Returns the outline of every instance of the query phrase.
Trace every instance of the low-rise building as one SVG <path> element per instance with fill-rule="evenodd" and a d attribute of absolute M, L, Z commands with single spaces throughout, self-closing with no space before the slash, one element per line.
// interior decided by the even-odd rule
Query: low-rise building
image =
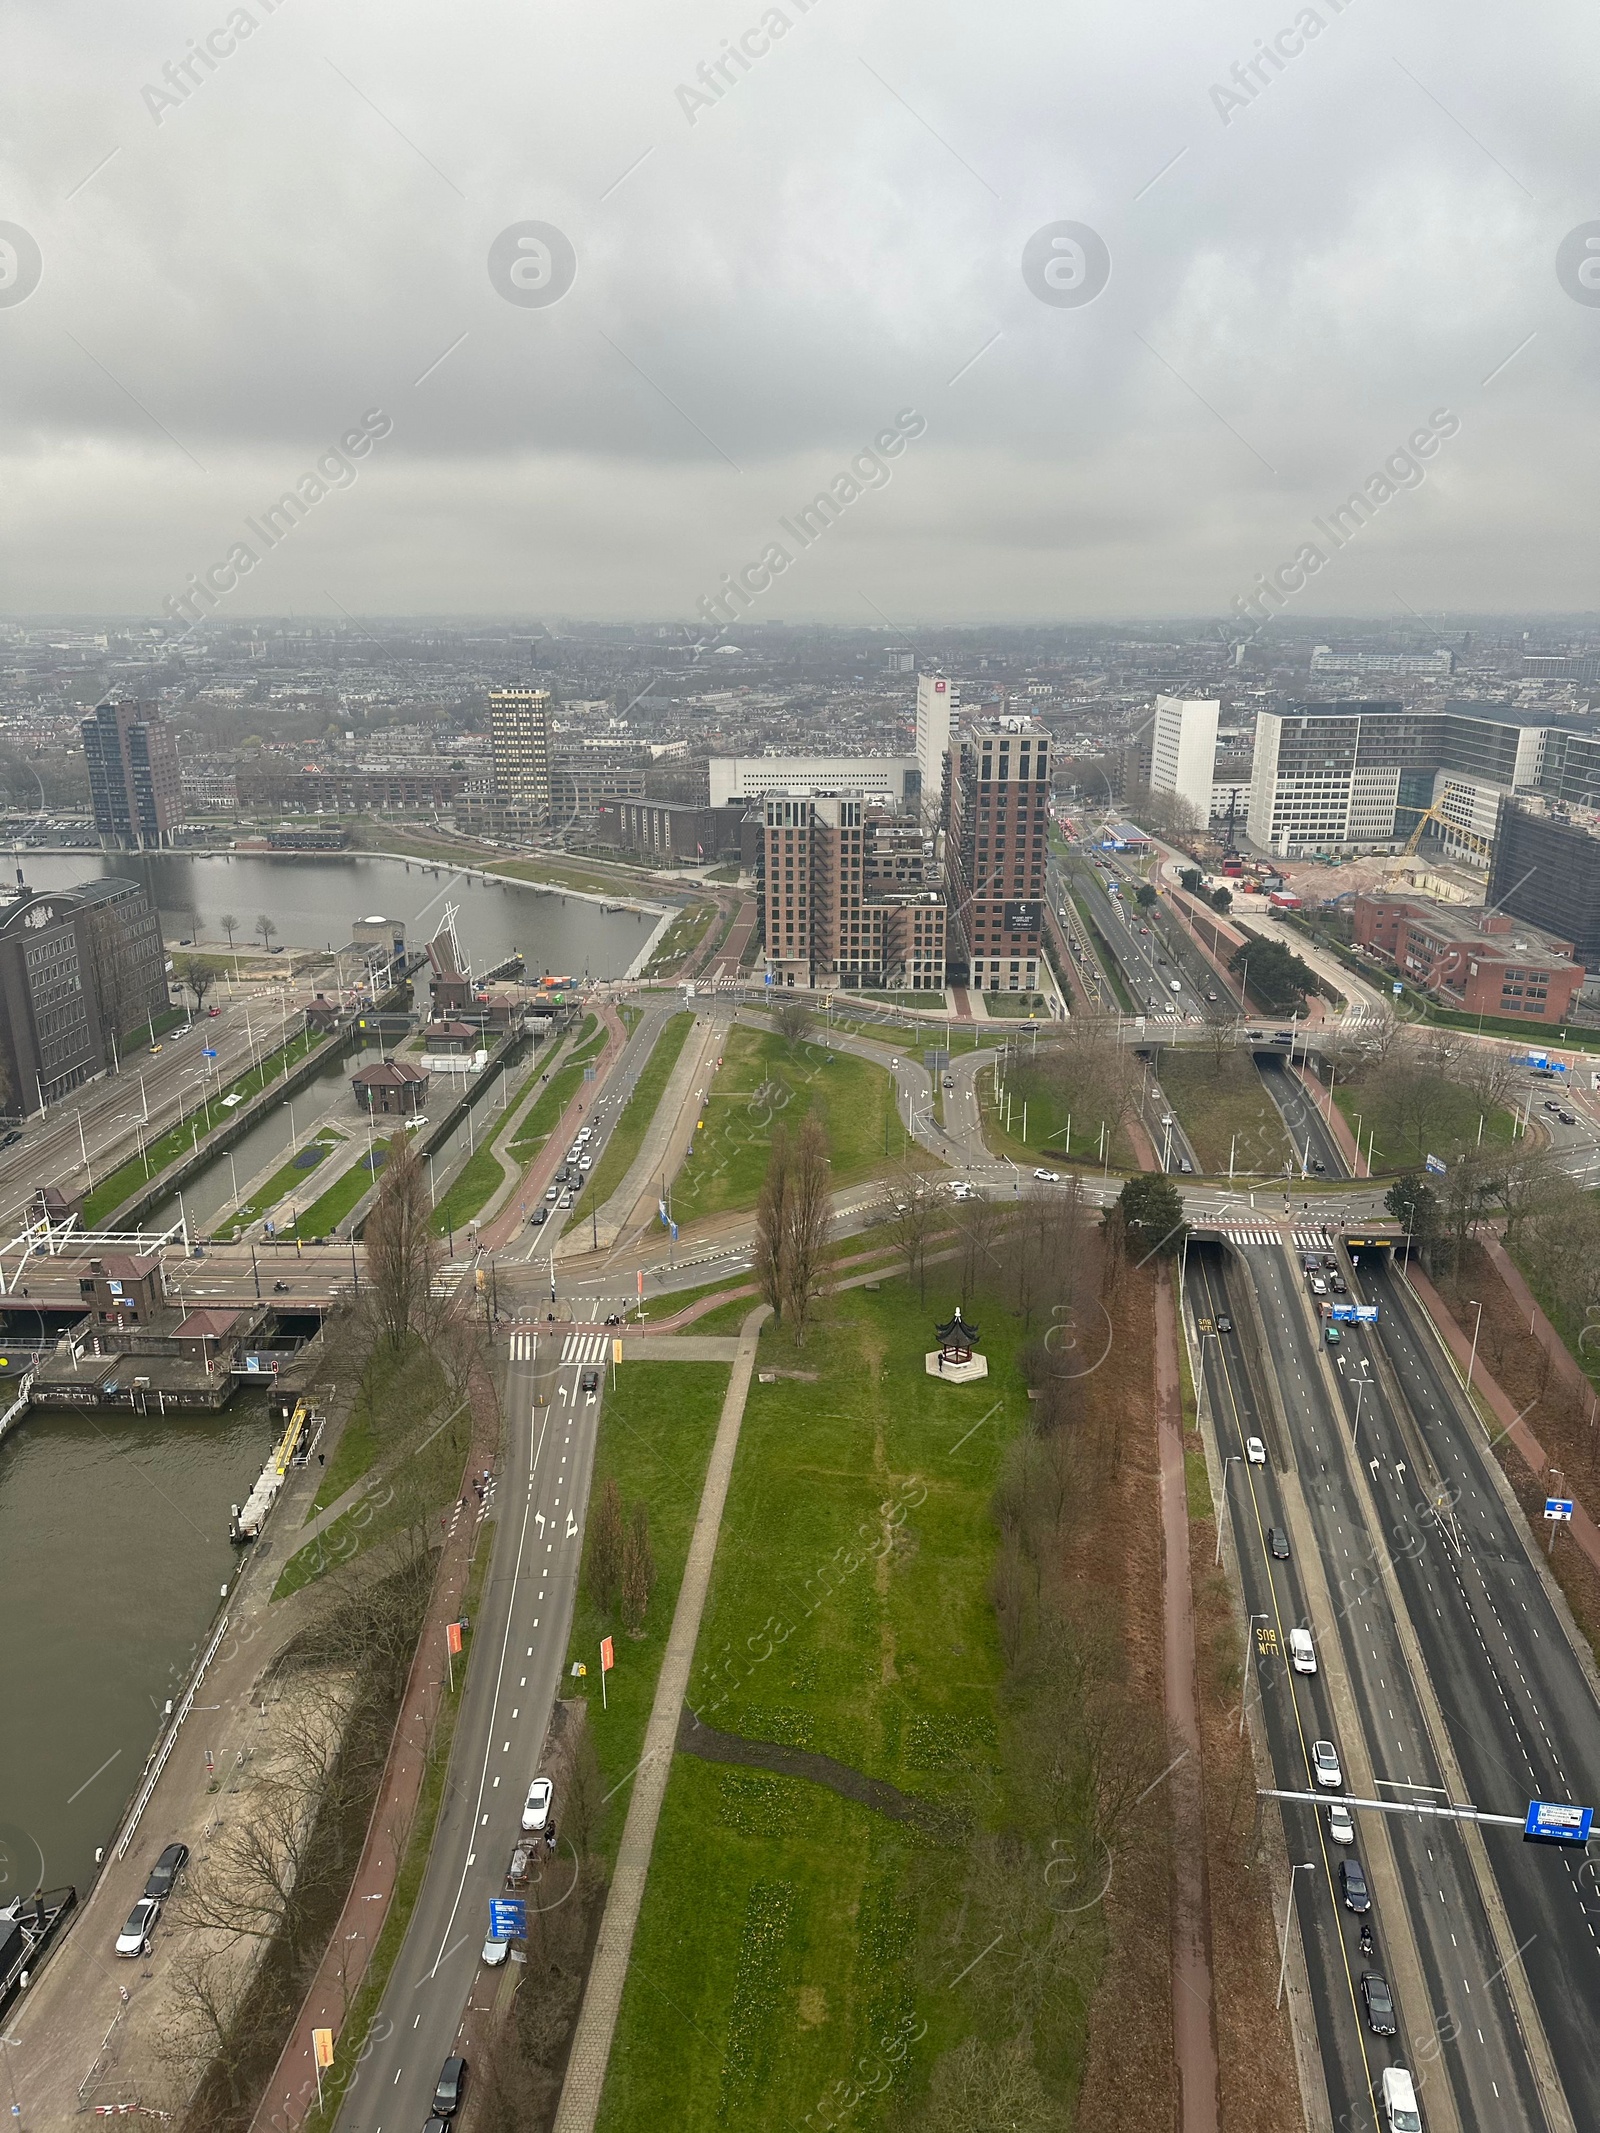
<path fill-rule="evenodd" d="M 408 1117 L 420 1115 L 425 1111 L 430 1081 L 430 1073 L 406 1060 L 383 1060 L 362 1069 L 352 1076 L 351 1085 L 357 1101 L 362 1108 L 376 1115 Z"/>
<path fill-rule="evenodd" d="M 1550 1024 L 1564 1022 L 1586 977 L 1583 965 L 1572 959 L 1573 944 L 1502 912 L 1481 906 L 1450 906 L 1422 896 L 1376 893 L 1356 897 L 1353 913 L 1354 941 L 1389 959 L 1400 976 L 1423 988 L 1452 1009 L 1494 1017 L 1518 1017 Z"/>
<path fill-rule="evenodd" d="M 598 820 L 602 839 L 663 866 L 691 866 L 740 857 L 741 827 L 748 810 L 742 803 L 718 807 L 623 798 L 602 807 Z"/>

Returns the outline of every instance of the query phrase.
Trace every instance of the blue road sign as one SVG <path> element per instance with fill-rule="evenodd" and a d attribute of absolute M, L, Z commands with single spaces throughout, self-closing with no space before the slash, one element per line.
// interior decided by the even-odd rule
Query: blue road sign
<path fill-rule="evenodd" d="M 1547 1520 L 1558 1521 L 1569 1521 L 1573 1518 L 1574 1500 L 1551 1497 L 1546 1499 L 1543 1514 Z"/>
<path fill-rule="evenodd" d="M 1445 1162 L 1430 1153 L 1425 1157 L 1425 1167 L 1428 1173 L 1435 1175 L 1445 1175 L 1448 1167 Z"/>
<path fill-rule="evenodd" d="M 1402 981 L 1397 980 L 1392 983 L 1392 991 L 1395 996 L 1400 996 L 1403 992 L 1403 985 Z"/>
<path fill-rule="evenodd" d="M 1592 1808 L 1564 1803 L 1555 1803 L 1534 1800 L 1529 1805 L 1524 1832 L 1526 1840 L 1558 1844 L 1584 1845 L 1588 1840 L 1594 1815 Z"/>
<path fill-rule="evenodd" d="M 216 1048 L 207 1047 L 203 1049 L 203 1057 L 215 1059 L 218 1055 Z"/>
<path fill-rule="evenodd" d="M 500 1940 L 526 1937 L 526 1904 L 522 1898 L 498 1898 L 490 1900 L 490 1937 Z"/>

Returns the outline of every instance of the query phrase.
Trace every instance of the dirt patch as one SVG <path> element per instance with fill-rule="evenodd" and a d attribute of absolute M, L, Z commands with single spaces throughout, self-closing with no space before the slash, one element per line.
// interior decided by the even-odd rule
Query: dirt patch
<path fill-rule="evenodd" d="M 820 1987 L 812 1985 L 799 1987 L 797 1998 L 797 2018 L 801 2029 L 812 2029 L 820 2026 L 827 2020 L 827 2005 L 825 1991 Z"/>
<path fill-rule="evenodd" d="M 889 1819 L 910 1825 L 936 1843 L 961 1842 L 967 1833 L 964 1818 L 943 1807 L 906 1795 L 884 1780 L 871 1778 L 823 1754 L 777 1743 L 753 1741 L 705 1725 L 686 1707 L 681 1716 L 675 1749 L 709 1762 L 740 1765 L 818 1784 Z"/>

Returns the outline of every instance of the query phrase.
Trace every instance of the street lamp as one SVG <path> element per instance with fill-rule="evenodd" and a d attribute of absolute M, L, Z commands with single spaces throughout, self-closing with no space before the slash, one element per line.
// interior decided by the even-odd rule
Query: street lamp
<path fill-rule="evenodd" d="M 1223 1528 L 1223 1510 L 1226 1504 L 1228 1481 L 1228 1468 L 1234 1463 L 1244 1463 L 1242 1455 L 1229 1454 L 1224 1456 L 1223 1467 L 1222 1502 L 1218 1507 L 1217 1524 L 1217 1543 L 1214 1561 L 1216 1566 L 1221 1564 Z"/>
<path fill-rule="evenodd" d="M 1481 1328 L 1482 1304 L 1473 1298 L 1467 1300 L 1475 1306 L 1477 1314 L 1466 1376 L 1464 1382 L 1464 1388 L 1470 1404 L 1471 1384 L 1479 1333 Z"/>
<path fill-rule="evenodd" d="M 1301 1871 L 1315 1872 L 1316 1862 L 1292 1863 L 1283 1927 L 1280 1972 L 1275 2006 L 1280 2009 L 1286 1976 L 1288 1937 L 1292 1914 L 1295 1876 Z"/>

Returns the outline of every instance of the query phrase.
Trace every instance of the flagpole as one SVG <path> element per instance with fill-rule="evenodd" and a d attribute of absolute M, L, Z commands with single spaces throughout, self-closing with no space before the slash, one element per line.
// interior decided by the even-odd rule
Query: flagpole
<path fill-rule="evenodd" d="M 601 1668 L 603 1711 L 608 1710 L 607 1689 L 607 1669 L 605 1665 L 603 1648 L 602 1647 L 601 1662 Z"/>

